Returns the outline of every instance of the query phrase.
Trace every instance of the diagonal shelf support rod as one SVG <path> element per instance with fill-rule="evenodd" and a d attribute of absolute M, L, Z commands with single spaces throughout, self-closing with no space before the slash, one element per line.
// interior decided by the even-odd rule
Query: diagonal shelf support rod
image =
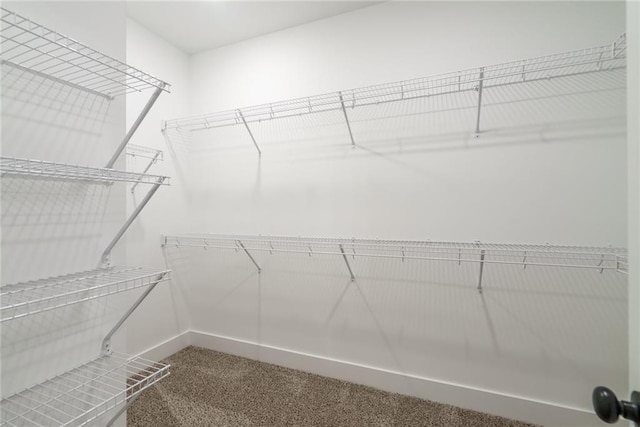
<path fill-rule="evenodd" d="M 123 405 L 121 407 L 106 424 L 105 427 L 112 427 L 117 419 L 134 403 L 141 394 L 140 392 L 132 397 L 126 399 L 126 403 Z"/>
<path fill-rule="evenodd" d="M 146 174 L 153 165 L 158 161 L 159 157 L 162 153 L 159 149 L 154 156 L 148 164 L 142 173 L 142 174 Z M 134 193 L 135 187 L 141 182 L 139 181 L 134 183 L 131 189 L 131 193 Z"/>
<path fill-rule="evenodd" d="M 354 281 L 355 279 L 353 272 L 349 263 L 342 244 L 339 244 L 339 248 L 343 258 L 346 264 L 350 274 L 351 281 Z"/>
<path fill-rule="evenodd" d="M 106 355 L 111 353 L 111 338 L 115 333 L 151 292 L 160 281 L 162 281 L 166 274 L 169 274 L 165 272 L 158 275 L 154 281 L 137 300 L 122 317 L 116 324 L 107 334 L 103 340 L 102 345 L 102 353 Z"/>
<path fill-rule="evenodd" d="M 112 168 L 126 146 L 158 98 L 163 91 L 166 84 L 162 83 L 154 92 L 143 109 L 134 123 L 131 127 L 115 152 L 105 167 L 108 168 Z"/>
<path fill-rule="evenodd" d="M 240 246 L 250 259 L 253 263 L 257 269 L 259 274 L 261 272 L 261 268 L 260 267 L 257 263 L 253 257 L 245 247 L 243 243 L 239 240 L 237 240 L 238 245 Z"/>
<path fill-rule="evenodd" d="M 162 184 L 165 178 L 166 177 L 159 177 L 156 182 L 133 212 L 107 247 L 104 251 L 102 255 L 101 261 L 103 265 L 108 265 L 110 260 L 110 256 L 111 252 L 120 239 L 124 234 L 129 227 Z"/>
<path fill-rule="evenodd" d="M 481 293 L 483 292 L 482 284 L 482 280 L 484 264 L 485 254 L 485 250 L 483 249 L 480 254 L 479 278 L 477 288 L 478 292 Z"/>
<path fill-rule="evenodd" d="M 355 143 L 352 132 L 349 120 L 344 103 L 342 92 L 339 92 L 339 96 L 342 110 L 344 115 L 352 145 L 352 147 L 355 147 Z"/>
<path fill-rule="evenodd" d="M 484 77 L 484 67 L 480 67 L 480 71 L 478 83 L 478 104 L 477 117 L 475 133 L 476 133 L 476 137 L 479 135 L 480 131 L 481 106 L 482 104 L 482 96 Z"/>
<path fill-rule="evenodd" d="M 245 118 L 240 109 L 238 109 L 237 112 L 243 123 L 248 132 L 249 135 L 252 141 L 258 152 L 259 156 L 260 158 L 261 156 L 261 151 L 253 135 L 249 126 L 245 119 Z"/>

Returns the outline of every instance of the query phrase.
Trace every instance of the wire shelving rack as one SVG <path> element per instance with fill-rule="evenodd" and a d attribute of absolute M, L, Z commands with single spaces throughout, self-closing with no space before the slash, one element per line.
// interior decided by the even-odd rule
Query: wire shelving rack
<path fill-rule="evenodd" d="M 121 171 L 109 168 L 99 168 L 45 161 L 25 159 L 9 157 L 0 157 L 0 173 L 10 175 L 17 175 L 41 178 L 71 180 L 112 183 L 113 182 L 131 182 L 136 183 L 169 185 L 169 177 L 150 174 Z"/>
<path fill-rule="evenodd" d="M 628 259 L 627 250 L 622 248 L 547 245 L 510 244 L 467 242 L 413 241 L 298 237 L 229 235 L 202 234 L 200 235 L 162 235 L 162 246 L 167 247 L 194 247 L 198 248 L 232 250 L 245 253 L 260 272 L 261 268 L 251 253 L 258 252 L 300 254 L 342 257 L 345 262 L 352 280 L 356 278 L 349 259 L 362 258 L 381 258 L 401 260 L 418 260 L 463 263 L 474 263 L 480 265 L 480 276 L 477 289 L 482 291 L 482 267 L 486 264 L 499 264 L 516 265 L 524 267 L 533 266 L 588 269 L 602 272 L 609 270 L 627 274 Z"/>
<path fill-rule="evenodd" d="M 4 8 L 0 8 L 0 61 L 2 65 L 20 70 L 18 77 L 33 75 L 110 101 L 119 96 L 154 89 L 144 107 L 103 168 L 10 157 L 0 157 L 0 171 L 2 175 L 102 183 L 127 182 L 152 185 L 104 251 L 97 269 L 51 278 L 1 286 L 0 291 L 0 322 L 12 320 L 138 288 L 146 288 L 104 338 L 99 358 L 2 400 L 0 404 L 0 425 L 57 425 L 72 426 L 89 425 L 102 415 L 117 407 L 121 407 L 111 419 L 108 426 L 120 415 L 140 392 L 170 373 L 168 365 L 116 353 L 111 348 L 111 338 L 159 282 L 168 281 L 170 270 L 154 270 L 135 267 L 112 267 L 110 260 L 111 251 L 160 186 L 169 184 L 169 177 L 114 170 L 114 166 L 138 128 L 162 92 L 169 92 L 170 84 L 58 32 Z M 142 157 L 144 149 L 129 148 Z"/>
<path fill-rule="evenodd" d="M 83 365 L 2 400 L 0 414 L 3 426 L 41 425 L 78 426 L 88 425 L 97 418 L 112 409 L 137 397 L 141 392 L 169 374 L 169 365 L 151 361 L 142 358 L 115 353 L 97 358 Z"/>
<path fill-rule="evenodd" d="M 249 125 L 270 120 L 309 115 L 334 111 L 343 112 L 352 143 L 355 143 L 349 120 L 349 111 L 361 107 L 405 102 L 421 98 L 448 95 L 467 92 L 476 92 L 478 97 L 477 105 L 478 113 L 475 129 L 476 134 L 480 133 L 480 112 L 482 105 L 482 91 L 498 87 L 540 81 L 554 80 L 559 78 L 618 70 L 626 68 L 626 35 L 622 34 L 613 43 L 590 48 L 453 72 L 426 77 L 345 90 L 223 111 L 167 120 L 162 123 L 163 132 L 173 128 L 180 131 L 197 131 L 239 125 L 246 127 L 252 140 L 256 142 Z"/>
<path fill-rule="evenodd" d="M 1 32 L 1 54 L 2 62 L 98 95 L 109 99 L 132 92 L 138 92 L 152 88 L 158 88 L 169 92 L 169 85 L 155 77 L 90 47 L 9 10 L 1 8 L 2 27 Z"/>
<path fill-rule="evenodd" d="M 51 278 L 36 280 L 22 283 L 5 285 L 0 289 L 0 322 L 11 320 L 38 313 L 142 287 L 168 280 L 170 270 L 157 271 L 138 267 L 112 267 L 98 269 Z"/>
<path fill-rule="evenodd" d="M 160 161 L 164 160 L 164 156 L 162 150 L 152 148 L 134 144 L 128 144 L 126 150 L 126 154 L 134 158 L 143 158 L 150 159 L 154 161 Z"/>

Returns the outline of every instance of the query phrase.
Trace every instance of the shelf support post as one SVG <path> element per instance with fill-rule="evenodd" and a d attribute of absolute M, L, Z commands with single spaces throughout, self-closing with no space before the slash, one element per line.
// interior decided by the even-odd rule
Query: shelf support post
<path fill-rule="evenodd" d="M 346 110 L 343 98 L 342 92 L 339 92 L 339 96 L 342 109 L 344 115 L 352 145 L 352 148 L 355 148 L 355 143 L 350 125 L 349 119 Z"/>
<path fill-rule="evenodd" d="M 253 263 L 257 269 L 259 274 L 260 272 L 261 274 L 261 269 L 260 267 L 241 241 L 239 240 L 237 240 L 238 245 L 240 246 Z"/>
<path fill-rule="evenodd" d="M 159 177 L 156 182 L 130 216 L 122 227 L 103 252 L 101 260 L 103 266 L 108 265 L 110 260 L 110 254 L 112 250 L 129 227 L 162 184 L 165 178 L 166 177 Z"/>
<path fill-rule="evenodd" d="M 339 244 L 339 247 L 342 254 L 342 256 L 346 264 L 350 274 L 351 281 L 355 281 L 355 277 L 349 263 L 342 244 Z"/>
<path fill-rule="evenodd" d="M 483 249 L 480 254 L 480 259 L 479 278 L 477 288 L 478 292 L 481 293 L 483 292 L 482 283 L 483 270 L 484 264 L 485 254 L 485 250 Z"/>
<path fill-rule="evenodd" d="M 477 119 L 475 133 L 477 138 L 480 132 L 480 119 L 481 115 L 482 95 L 483 87 L 484 71 L 484 67 L 481 67 L 480 69 L 478 89 L 478 102 Z"/>
<path fill-rule="evenodd" d="M 154 104 L 157 99 L 164 90 L 165 85 L 163 82 L 154 92 L 132 126 L 129 130 L 117 149 L 105 167 L 106 168 L 112 168 L 124 149 Z"/>
<path fill-rule="evenodd" d="M 243 123 L 248 132 L 249 135 L 252 141 L 258 152 L 260 158 L 261 156 L 261 151 L 248 125 L 240 109 L 238 109 L 237 112 Z"/>
<path fill-rule="evenodd" d="M 155 287 L 164 278 L 167 273 L 165 272 L 158 275 L 155 279 L 148 287 L 145 291 L 138 299 L 128 310 L 116 324 L 107 334 L 103 340 L 102 345 L 102 355 L 110 354 L 111 350 L 111 338 L 115 333 L 143 301 Z"/>
<path fill-rule="evenodd" d="M 157 161 L 159 157 L 162 152 L 159 150 L 157 150 L 156 153 L 144 170 L 141 174 L 146 174 L 149 170 Z M 139 183 L 139 181 L 134 183 L 131 189 L 131 193 L 134 193 L 135 188 Z"/>

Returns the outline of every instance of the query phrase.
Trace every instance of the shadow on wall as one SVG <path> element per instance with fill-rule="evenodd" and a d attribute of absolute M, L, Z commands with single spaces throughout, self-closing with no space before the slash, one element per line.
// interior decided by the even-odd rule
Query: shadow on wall
<path fill-rule="evenodd" d="M 260 274 L 243 252 L 165 247 L 166 264 L 173 270 L 174 285 L 180 289 L 190 307 L 192 329 L 256 343 L 423 377 L 446 380 L 472 386 L 542 398 L 551 390 L 559 396 L 575 396 L 577 389 L 585 394 L 578 399 L 587 407 L 592 386 L 603 381 L 624 383 L 626 376 L 626 275 L 617 272 L 568 268 L 488 264 L 484 267 L 483 294 L 476 291 L 479 264 L 413 260 L 369 259 L 357 258 L 350 261 L 356 279 L 352 282 L 343 260 L 336 256 L 256 253 L 254 257 L 263 270 Z"/>
<path fill-rule="evenodd" d="M 101 167 L 105 164 L 95 164 L 95 153 L 100 151 L 99 143 L 109 119 L 109 108 L 112 102 L 104 97 L 49 79 L 34 72 L 2 62 L 2 75 L 3 155 L 26 158 L 35 158 L 40 160 L 59 161 Z"/>

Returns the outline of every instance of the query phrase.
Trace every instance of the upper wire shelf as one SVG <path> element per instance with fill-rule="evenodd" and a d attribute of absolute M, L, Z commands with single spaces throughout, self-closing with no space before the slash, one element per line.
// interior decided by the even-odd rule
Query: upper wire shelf
<path fill-rule="evenodd" d="M 370 86 L 246 107 L 237 109 L 167 120 L 163 124 L 163 129 L 177 129 L 187 131 L 193 131 L 258 122 L 275 119 L 342 110 L 358 107 L 411 100 L 425 97 L 475 91 L 503 86 L 620 69 L 626 67 L 626 35 L 623 34 L 611 44 L 579 50 L 470 69 L 415 79 Z"/>
<path fill-rule="evenodd" d="M 593 269 L 601 272 L 605 270 L 613 270 L 626 273 L 628 262 L 626 249 L 621 248 L 487 243 L 477 242 L 452 242 L 388 240 L 260 236 L 224 235 L 203 234 L 201 235 L 179 235 L 163 236 L 163 245 L 169 247 L 193 247 L 227 249 L 246 252 L 255 251 L 274 253 L 297 253 L 311 255 L 325 255 L 372 258 L 385 258 L 407 260 L 413 259 L 420 260 L 448 261 L 459 263 L 504 264 L 526 266 L 544 266 Z"/>
<path fill-rule="evenodd" d="M 110 410 L 137 396 L 141 392 L 169 374 L 169 365 L 122 354 L 114 353 L 101 357 L 49 380 L 0 401 L 0 418 L 3 426 L 40 426 L 45 425 L 68 426 L 80 426 L 87 425 Z"/>
<path fill-rule="evenodd" d="M 126 154 L 132 157 L 145 158 L 150 159 L 154 161 L 163 161 L 163 151 L 161 150 L 133 144 L 127 144 L 126 150 Z"/>
<path fill-rule="evenodd" d="M 168 280 L 170 270 L 161 271 L 145 269 L 138 267 L 110 267 L 21 283 L 5 285 L 0 288 L 0 322 L 11 320 L 46 311 L 150 285 L 154 283 Z"/>
<path fill-rule="evenodd" d="M 109 168 L 99 168 L 36 160 L 25 159 L 9 157 L 0 157 L 0 172 L 4 174 L 29 176 L 33 177 L 100 182 L 131 182 L 136 183 L 169 185 L 169 177 L 131 172 L 120 171 Z"/>
<path fill-rule="evenodd" d="M 7 64 L 95 94 L 109 99 L 129 93 L 142 91 L 151 88 L 159 88 L 169 92 L 169 84 L 123 62 L 95 50 L 71 38 L 32 21 L 5 8 L 1 8 L 1 59 L 3 64 Z"/>

